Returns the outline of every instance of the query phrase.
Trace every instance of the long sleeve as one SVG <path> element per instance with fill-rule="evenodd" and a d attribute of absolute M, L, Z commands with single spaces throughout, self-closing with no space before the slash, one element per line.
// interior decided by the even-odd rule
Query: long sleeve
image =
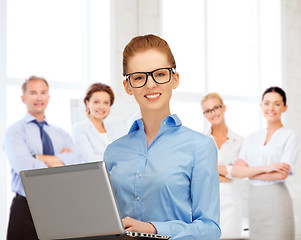
<path fill-rule="evenodd" d="M 103 140 L 97 131 L 88 121 L 90 121 L 88 119 L 85 121 L 77 124 L 72 127 L 72 136 L 77 147 L 80 153 L 82 162 L 88 162 L 99 161 L 103 160 L 103 154 L 108 144 Z"/>
<path fill-rule="evenodd" d="M 74 143 L 71 137 L 68 133 L 63 130 L 59 129 L 60 138 L 61 144 L 62 146 L 58 148 L 61 148 L 61 150 L 65 148 L 70 148 L 72 152 L 71 153 L 67 152 L 63 153 L 60 152 L 55 154 L 65 165 L 69 165 L 73 164 L 80 163 L 80 156 L 79 152 Z"/>
<path fill-rule="evenodd" d="M 14 172 L 18 173 L 22 170 L 33 169 L 47 167 L 43 162 L 37 160 L 37 159 L 31 156 L 34 154 L 40 153 L 34 150 L 38 148 L 36 143 L 32 143 L 32 150 L 28 146 L 28 141 L 26 138 L 26 131 L 21 124 L 17 124 L 7 129 L 5 136 L 4 143 L 4 149 L 6 153 L 11 166 Z M 37 136 L 39 137 L 39 131 L 37 128 Z"/>
<path fill-rule="evenodd" d="M 33 157 L 34 154 L 42 154 L 43 145 L 42 144 L 39 127 L 33 123 L 34 117 L 29 114 L 26 114 L 25 118 L 19 121 L 8 128 L 5 135 L 4 144 L 4 149 L 7 155 L 8 160 L 11 166 L 12 180 L 11 187 L 13 192 L 19 193 L 21 195 L 25 196 L 24 190 L 20 179 L 19 172 L 22 170 L 26 170 L 42 168 L 47 168 L 47 165 Z M 66 165 L 78 163 L 79 159 L 77 150 L 68 133 L 61 129 L 48 124 L 43 127 L 50 137 L 53 145 L 55 155 Z M 61 153 L 64 148 L 70 148 L 73 153 Z"/>
<path fill-rule="evenodd" d="M 200 147 L 195 154 L 195 163 L 193 167 L 191 184 L 192 218 L 192 223 L 187 223 L 179 220 L 163 222 L 152 222 L 160 234 L 169 235 L 174 239 L 206 239 L 210 240 L 219 239 L 221 232 L 218 225 L 219 221 L 219 181 L 217 167 L 217 153 L 215 145 L 212 139 L 206 144 L 200 145 Z"/>

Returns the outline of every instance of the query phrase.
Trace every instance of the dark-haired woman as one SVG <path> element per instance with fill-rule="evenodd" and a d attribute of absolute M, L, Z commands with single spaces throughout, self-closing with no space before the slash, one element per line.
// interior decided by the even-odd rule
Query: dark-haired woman
<path fill-rule="evenodd" d="M 86 108 L 87 118 L 83 121 L 75 124 L 72 129 L 72 134 L 74 141 L 78 148 L 81 154 L 82 162 L 88 162 L 99 161 L 103 160 L 103 155 L 105 150 L 109 143 L 121 136 L 120 131 L 108 124 L 104 121 L 110 113 L 110 109 L 114 102 L 114 95 L 113 91 L 110 86 L 100 83 L 93 83 L 87 90 L 86 95 L 84 99 L 84 103 Z"/>
<path fill-rule="evenodd" d="M 287 110 L 286 95 L 284 91 L 278 87 L 270 87 L 263 93 L 261 106 L 263 114 L 267 121 L 267 125 L 266 129 L 255 132 L 248 136 L 245 140 L 237 161 L 231 172 L 232 177 L 246 177 L 250 178 L 249 211 L 250 238 L 255 240 L 259 239 L 263 240 L 267 239 L 280 240 L 284 239 L 289 240 L 294 239 L 295 232 L 294 229 L 294 217 L 291 197 L 285 184 L 286 177 L 295 172 L 295 168 L 300 146 L 300 140 L 296 133 L 290 129 L 285 128 L 281 120 L 281 116 Z"/>

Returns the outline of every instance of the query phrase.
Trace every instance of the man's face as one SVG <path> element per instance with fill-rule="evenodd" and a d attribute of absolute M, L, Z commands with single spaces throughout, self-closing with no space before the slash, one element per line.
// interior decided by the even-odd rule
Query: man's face
<path fill-rule="evenodd" d="M 28 112 L 35 117 L 39 116 L 44 115 L 46 107 L 47 107 L 49 100 L 49 91 L 48 87 L 43 80 L 37 79 L 38 80 L 34 80 L 27 83 L 26 90 L 22 97 L 22 100 L 24 104 L 26 104 Z"/>

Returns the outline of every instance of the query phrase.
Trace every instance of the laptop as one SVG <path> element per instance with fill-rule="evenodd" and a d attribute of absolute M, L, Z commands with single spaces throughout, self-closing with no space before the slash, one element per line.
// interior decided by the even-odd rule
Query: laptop
<path fill-rule="evenodd" d="M 96 162 L 42 169 L 26 170 L 20 172 L 21 179 L 26 195 L 28 203 L 33 220 L 39 239 L 43 240 L 58 239 L 131 239 L 169 239 L 169 236 L 154 234 L 131 232 L 125 231 L 111 184 L 105 162 Z"/>

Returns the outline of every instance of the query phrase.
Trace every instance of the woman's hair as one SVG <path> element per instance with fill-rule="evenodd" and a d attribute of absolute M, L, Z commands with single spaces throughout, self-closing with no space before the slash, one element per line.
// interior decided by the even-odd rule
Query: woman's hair
<path fill-rule="evenodd" d="M 204 96 L 201 101 L 201 105 L 203 105 L 203 103 L 210 99 L 215 98 L 213 99 L 218 99 L 221 103 L 223 106 L 223 103 L 224 105 L 223 100 L 219 94 L 215 92 L 211 92 L 213 93 L 210 93 Z"/>
<path fill-rule="evenodd" d="M 23 94 L 25 94 L 27 88 L 27 84 L 30 82 L 39 80 L 43 81 L 46 85 L 49 90 L 49 85 L 47 81 L 45 81 L 47 80 L 41 77 L 39 77 L 32 75 L 34 76 L 29 77 L 29 79 L 26 79 L 24 83 L 23 83 L 21 87 Z"/>
<path fill-rule="evenodd" d="M 138 53 L 143 52 L 147 50 L 154 49 L 159 51 L 162 53 L 167 55 L 168 60 L 171 65 L 172 68 L 176 69 L 176 63 L 173 55 L 167 42 L 161 38 L 155 35 L 149 34 L 150 35 L 139 36 L 135 37 L 128 43 L 124 49 L 123 54 L 123 74 L 124 76 L 129 73 L 127 72 L 128 64 L 129 59 Z"/>
<path fill-rule="evenodd" d="M 275 92 L 279 94 L 282 98 L 284 103 L 284 106 L 286 106 L 287 100 L 285 91 L 281 88 L 276 86 L 273 86 L 265 90 L 262 96 L 262 100 L 263 100 L 265 95 L 268 93 Z"/>
<path fill-rule="evenodd" d="M 95 83 L 91 85 L 90 85 L 86 92 L 86 97 L 85 95 L 84 101 L 85 107 L 86 105 L 86 101 L 90 101 L 90 99 L 95 92 L 105 92 L 109 94 L 110 96 L 110 106 L 112 106 L 115 98 L 114 93 L 110 86 L 107 85 L 102 83 Z M 88 111 L 90 110 L 86 109 L 87 113 Z"/>

